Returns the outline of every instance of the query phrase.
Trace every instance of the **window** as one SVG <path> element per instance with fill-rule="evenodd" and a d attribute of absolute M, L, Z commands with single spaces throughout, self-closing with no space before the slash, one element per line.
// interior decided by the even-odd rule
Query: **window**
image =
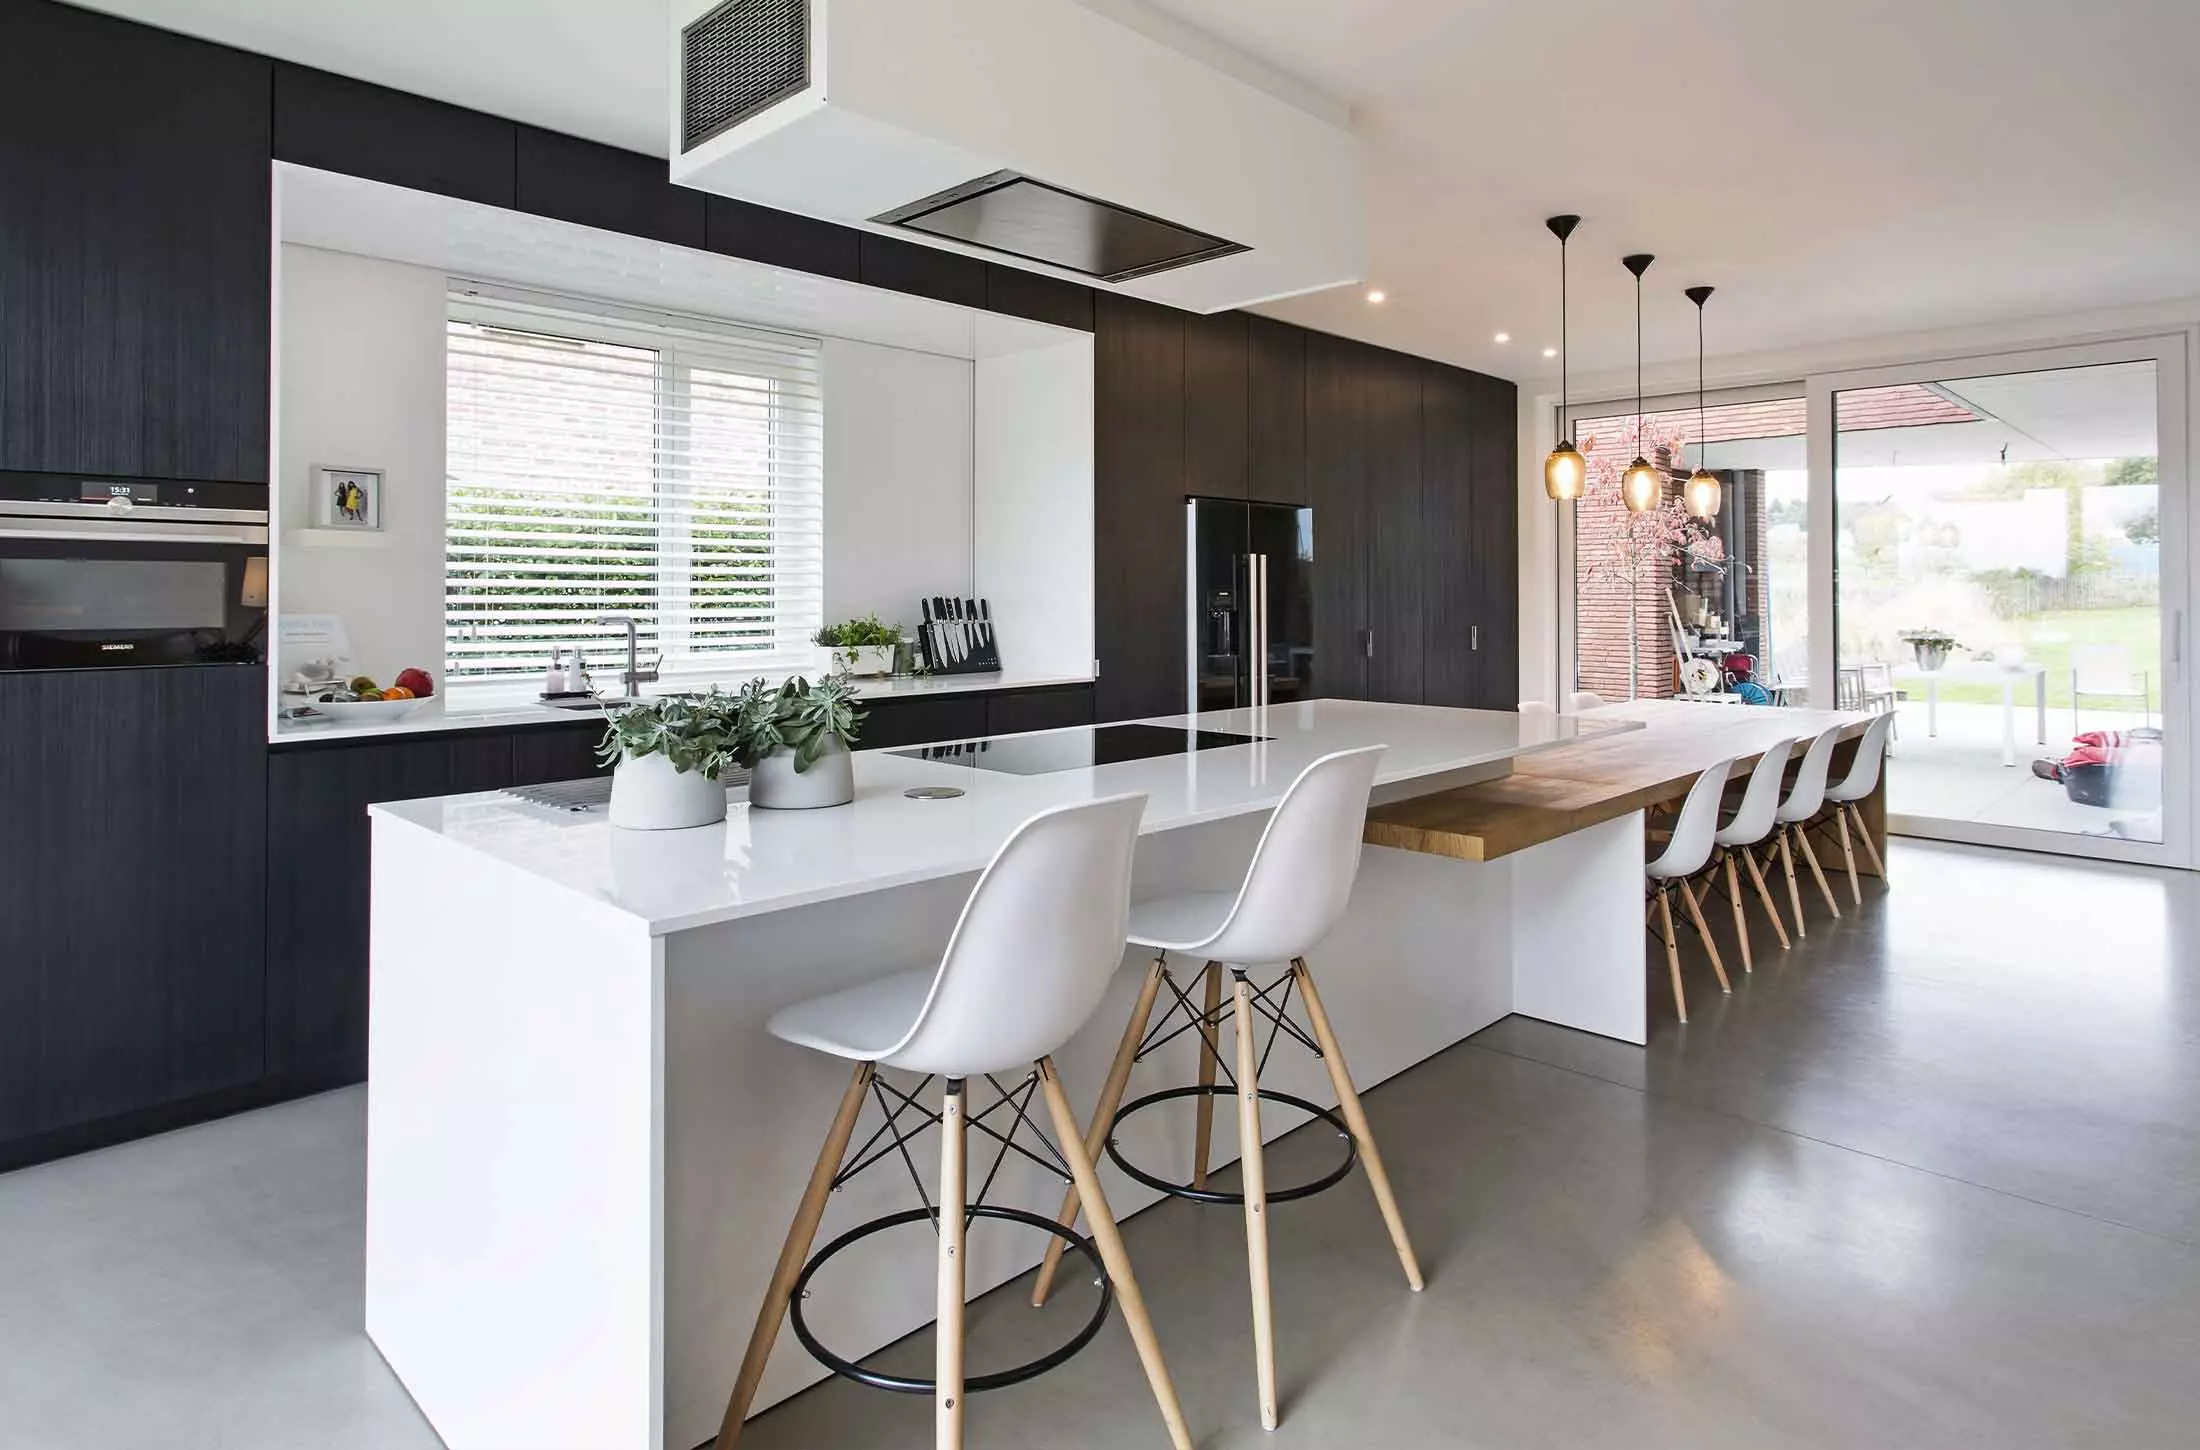
<path fill-rule="evenodd" d="M 635 620 L 645 663 L 661 653 L 663 674 L 698 681 L 804 662 L 822 614 L 822 434 L 818 344 L 812 339 L 485 293 L 467 286 L 451 295 L 447 340 L 446 669 L 453 683 L 540 676 L 553 648 L 581 644 L 599 680 L 623 662 L 625 627 L 600 621 L 607 613 Z"/>

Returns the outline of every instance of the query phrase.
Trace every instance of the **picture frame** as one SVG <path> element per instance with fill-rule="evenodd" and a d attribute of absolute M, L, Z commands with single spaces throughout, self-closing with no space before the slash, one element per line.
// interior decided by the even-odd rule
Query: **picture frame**
<path fill-rule="evenodd" d="M 311 486 L 313 494 L 312 526 L 317 529 L 347 532 L 379 532 L 383 526 L 383 471 L 378 469 L 316 465 L 311 470 Z"/>

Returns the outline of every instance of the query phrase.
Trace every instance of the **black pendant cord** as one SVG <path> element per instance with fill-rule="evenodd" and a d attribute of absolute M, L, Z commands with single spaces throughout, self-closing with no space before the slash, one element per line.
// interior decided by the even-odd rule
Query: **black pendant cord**
<path fill-rule="evenodd" d="M 1637 423 L 1637 458 L 1644 457 L 1643 447 L 1644 437 L 1643 400 L 1642 327 L 1642 271 L 1635 271 L 1636 294 L 1635 305 L 1636 317 Z"/>
<path fill-rule="evenodd" d="M 1561 235 L 1561 347 L 1560 351 L 1562 380 L 1561 403 L 1561 436 L 1571 432 L 1565 416 L 1569 403 L 1568 364 L 1567 263 L 1567 238 Z"/>
<path fill-rule="evenodd" d="M 1705 421 L 1704 350 L 1704 319 L 1703 304 L 1698 302 L 1699 361 L 1699 435 L 1698 444 L 1699 468 L 1707 471 L 1707 453 L 1708 437 Z"/>

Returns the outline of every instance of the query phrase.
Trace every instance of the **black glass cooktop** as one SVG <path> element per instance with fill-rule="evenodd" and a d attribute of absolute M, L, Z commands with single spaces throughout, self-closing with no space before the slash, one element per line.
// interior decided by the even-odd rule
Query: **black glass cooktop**
<path fill-rule="evenodd" d="M 1254 743 L 1271 737 L 1210 730 L 1195 730 L 1132 723 L 1072 728 L 997 739 L 920 747 L 889 752 L 900 756 L 1020 775 L 1036 775 Z"/>

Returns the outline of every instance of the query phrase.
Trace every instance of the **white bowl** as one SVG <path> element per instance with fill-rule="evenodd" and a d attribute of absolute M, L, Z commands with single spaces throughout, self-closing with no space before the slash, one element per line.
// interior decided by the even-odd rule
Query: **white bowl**
<path fill-rule="evenodd" d="M 429 701 L 422 699 L 410 699 L 344 702 L 324 702 L 308 697 L 311 708 L 340 722 L 359 723 L 393 723 L 406 717 Z"/>

